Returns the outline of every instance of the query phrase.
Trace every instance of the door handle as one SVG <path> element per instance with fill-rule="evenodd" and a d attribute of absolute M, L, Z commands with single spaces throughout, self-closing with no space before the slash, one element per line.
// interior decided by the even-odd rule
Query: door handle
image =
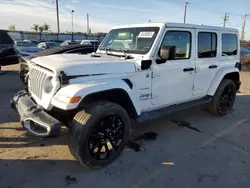
<path fill-rule="evenodd" d="M 212 69 L 217 68 L 217 65 L 211 65 L 210 64 L 209 69 Z"/>
<path fill-rule="evenodd" d="M 194 71 L 194 68 L 190 67 L 188 68 L 184 68 L 183 71 L 186 72 Z"/>

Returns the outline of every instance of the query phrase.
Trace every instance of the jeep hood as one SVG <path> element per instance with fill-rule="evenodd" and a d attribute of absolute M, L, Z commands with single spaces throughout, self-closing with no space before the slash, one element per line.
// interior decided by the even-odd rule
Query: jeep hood
<path fill-rule="evenodd" d="M 39 57 L 32 59 L 32 61 L 36 64 L 51 70 L 57 75 L 59 75 L 62 70 L 63 72 L 69 76 L 79 75 L 100 74 L 123 73 L 128 73 L 135 72 L 136 68 L 135 61 L 130 60 L 126 60 L 122 58 L 111 56 L 103 55 L 100 57 L 91 57 L 91 55 L 73 54 L 57 54 L 59 55 L 54 55 Z"/>

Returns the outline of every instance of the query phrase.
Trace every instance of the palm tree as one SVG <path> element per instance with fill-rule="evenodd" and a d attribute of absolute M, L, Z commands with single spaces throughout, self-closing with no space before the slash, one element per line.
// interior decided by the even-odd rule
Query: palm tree
<path fill-rule="evenodd" d="M 33 24 L 33 27 L 31 29 L 37 32 L 38 32 L 39 28 L 39 25 L 37 24 Z"/>
<path fill-rule="evenodd" d="M 38 30 L 39 28 L 39 32 L 43 32 L 44 31 L 44 27 L 43 26 L 39 26 Z"/>
<path fill-rule="evenodd" d="M 45 23 L 44 22 L 43 29 L 46 33 L 50 28 L 50 25 L 49 25 Z"/>

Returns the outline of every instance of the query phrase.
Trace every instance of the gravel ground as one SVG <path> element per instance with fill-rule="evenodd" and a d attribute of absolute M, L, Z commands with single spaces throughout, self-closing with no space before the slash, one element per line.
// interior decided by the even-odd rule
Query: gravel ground
<path fill-rule="evenodd" d="M 241 90 L 237 97 L 233 111 L 228 115 L 224 117 L 216 117 L 205 111 L 199 108 L 195 108 L 179 112 L 154 121 L 134 126 L 133 131 L 134 135 L 138 135 L 150 131 L 158 134 L 157 140 L 151 141 L 142 141 L 142 151 L 136 152 L 128 148 L 126 148 L 121 157 L 109 167 L 99 170 L 91 171 L 84 168 L 71 156 L 67 146 L 68 139 L 66 128 L 59 138 L 44 139 L 38 138 L 28 134 L 21 128 L 17 114 L 10 107 L 9 102 L 13 95 L 23 87 L 18 77 L 18 65 L 3 68 L 4 73 L 0 75 L 0 188 L 39 188 L 45 187 L 50 188 L 61 187 L 101 187 L 105 188 L 116 187 L 122 188 L 129 187 L 137 188 L 144 187 L 193 188 L 197 187 L 208 188 L 214 187 L 219 188 L 225 187 L 230 188 L 240 187 L 241 188 L 250 188 L 250 147 L 249 126 L 250 116 L 250 72 L 242 72 L 241 75 L 243 84 Z M 195 131 L 184 127 L 180 127 L 169 120 L 186 120 L 194 127 L 198 128 L 201 132 Z"/>

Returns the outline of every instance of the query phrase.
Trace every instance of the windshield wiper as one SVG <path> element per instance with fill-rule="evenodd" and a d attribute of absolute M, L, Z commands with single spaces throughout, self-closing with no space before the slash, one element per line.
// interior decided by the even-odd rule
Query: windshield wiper
<path fill-rule="evenodd" d="M 126 59 L 133 59 L 134 57 L 127 53 L 128 51 L 129 50 L 121 49 L 119 50 L 124 53 L 125 60 Z"/>
<path fill-rule="evenodd" d="M 113 55 L 111 51 L 111 48 L 105 48 L 105 51 L 107 55 Z"/>
<path fill-rule="evenodd" d="M 124 55 L 113 54 L 111 50 L 113 49 L 111 48 L 106 48 L 104 49 L 107 55 L 119 57 L 125 57 L 125 59 L 133 59 L 134 57 L 128 54 L 127 51 L 128 50 L 120 49 L 122 48 L 118 49 L 116 49 L 124 53 Z"/>

